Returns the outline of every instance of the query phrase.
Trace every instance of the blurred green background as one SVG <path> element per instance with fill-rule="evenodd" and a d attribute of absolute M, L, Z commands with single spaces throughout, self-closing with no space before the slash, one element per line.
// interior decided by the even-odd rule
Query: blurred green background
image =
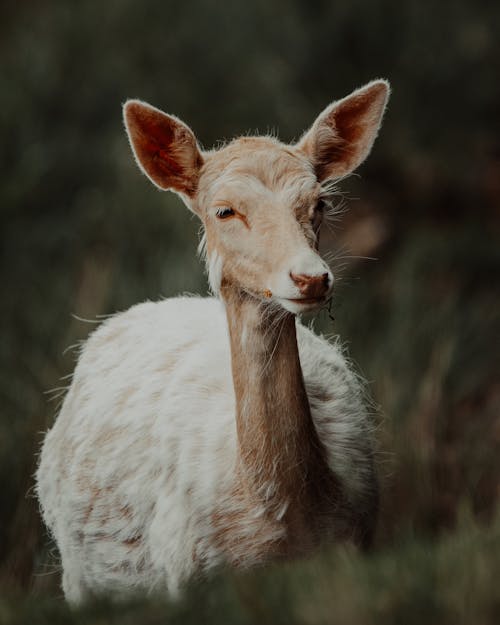
<path fill-rule="evenodd" d="M 414 623 L 500 623 L 500 514 L 497 507 L 500 490 L 500 142 L 499 137 L 500 83 L 500 3 L 491 1 L 347 0 L 306 2 L 277 0 L 236 1 L 111 0 L 107 2 L 30 0 L 2 5 L 0 25 L 1 248 L 0 437 L 0 623 Z M 394 89 L 381 134 L 367 163 L 342 186 L 351 198 L 346 214 L 322 240 L 339 280 L 335 300 L 335 321 L 319 316 L 317 330 L 341 335 L 379 406 L 379 465 L 384 492 L 375 552 L 364 556 L 343 545 L 310 560 L 241 575 L 223 572 L 193 586 L 178 604 L 159 598 L 137 599 L 118 605 L 102 602 L 71 613 L 61 599 L 57 554 L 42 527 L 32 490 L 37 450 L 57 411 L 57 389 L 74 367 L 75 352 L 66 348 L 86 338 L 93 325 L 80 321 L 124 309 L 141 300 L 187 292 L 207 292 L 206 278 L 196 254 L 199 224 L 173 195 L 158 193 L 136 169 L 124 134 L 120 108 L 126 97 L 140 97 L 187 121 L 206 148 L 240 133 L 278 131 L 283 141 L 297 138 L 327 104 L 375 77 L 388 77 Z"/>

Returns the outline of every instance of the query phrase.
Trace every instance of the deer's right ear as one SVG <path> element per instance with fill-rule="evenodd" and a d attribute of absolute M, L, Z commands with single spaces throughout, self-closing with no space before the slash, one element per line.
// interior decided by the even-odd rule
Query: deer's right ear
<path fill-rule="evenodd" d="M 200 170 L 203 163 L 203 158 L 195 137 L 191 129 L 174 116 L 167 114 L 144 102 L 137 100 L 128 100 L 123 107 L 124 123 L 133 153 L 139 167 L 158 188 L 165 190 L 170 189 L 190 198 L 194 196 L 197 188 Z"/>

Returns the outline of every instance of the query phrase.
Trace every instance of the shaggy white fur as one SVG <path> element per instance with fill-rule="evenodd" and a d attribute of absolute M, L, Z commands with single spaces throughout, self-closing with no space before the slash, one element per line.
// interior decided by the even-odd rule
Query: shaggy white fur
<path fill-rule="evenodd" d="M 88 591 L 167 588 L 173 594 L 192 573 L 223 563 L 227 556 L 212 543 L 212 516 L 234 486 L 237 445 L 235 425 L 235 401 L 230 364 L 230 350 L 224 305 L 217 299 L 185 297 L 138 305 L 105 321 L 91 336 L 84 347 L 69 390 L 56 423 L 46 437 L 37 474 L 39 496 L 45 520 L 59 546 L 64 573 L 63 588 L 68 599 L 79 602 Z M 354 507 L 372 492 L 372 435 L 359 384 L 338 347 L 297 323 L 300 359 L 315 426 L 328 453 L 329 465 L 345 486 Z M 259 510 L 249 511 L 248 532 L 253 534 L 259 521 Z M 264 536 L 263 543 L 274 537 Z"/>

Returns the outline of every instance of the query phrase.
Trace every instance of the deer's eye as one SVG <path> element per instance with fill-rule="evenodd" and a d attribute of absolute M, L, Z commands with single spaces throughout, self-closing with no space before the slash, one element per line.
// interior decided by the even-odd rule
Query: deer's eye
<path fill-rule="evenodd" d="M 322 214 L 325 208 L 325 202 L 323 199 L 319 199 L 315 207 L 315 213 L 319 213 Z"/>
<path fill-rule="evenodd" d="M 315 231 L 318 229 L 321 224 L 325 207 L 325 203 L 324 200 L 320 199 L 315 206 L 313 215 L 311 221 L 312 226 Z"/>
<path fill-rule="evenodd" d="M 216 217 L 220 219 L 226 219 L 235 215 L 235 213 L 233 209 L 229 207 L 221 207 L 216 210 Z"/>

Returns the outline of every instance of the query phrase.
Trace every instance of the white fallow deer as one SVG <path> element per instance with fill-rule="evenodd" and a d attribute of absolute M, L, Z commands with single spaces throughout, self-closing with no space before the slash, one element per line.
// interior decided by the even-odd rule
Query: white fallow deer
<path fill-rule="evenodd" d="M 324 206 L 329 203 L 333 182 L 352 172 L 367 157 L 379 129 L 390 88 L 386 81 L 376 80 L 326 108 L 297 143 L 288 146 L 271 137 L 241 137 L 216 150 L 202 151 L 192 131 L 180 120 L 136 99 L 124 105 L 124 121 L 133 152 L 141 170 L 161 189 L 176 191 L 204 225 L 203 246 L 214 298 L 182 297 L 140 304 L 103 322 L 85 344 L 58 418 L 44 440 L 37 476 L 37 489 L 44 519 L 57 543 L 62 559 L 64 594 L 74 603 L 93 593 L 165 590 L 175 594 L 184 581 L 219 564 L 242 568 L 310 553 L 325 541 L 348 539 L 367 546 L 376 524 L 377 500 L 373 426 L 363 400 L 362 385 L 350 368 L 339 346 L 318 336 L 298 322 L 295 315 L 322 307 L 332 295 L 333 275 L 318 254 L 318 239 Z"/>

